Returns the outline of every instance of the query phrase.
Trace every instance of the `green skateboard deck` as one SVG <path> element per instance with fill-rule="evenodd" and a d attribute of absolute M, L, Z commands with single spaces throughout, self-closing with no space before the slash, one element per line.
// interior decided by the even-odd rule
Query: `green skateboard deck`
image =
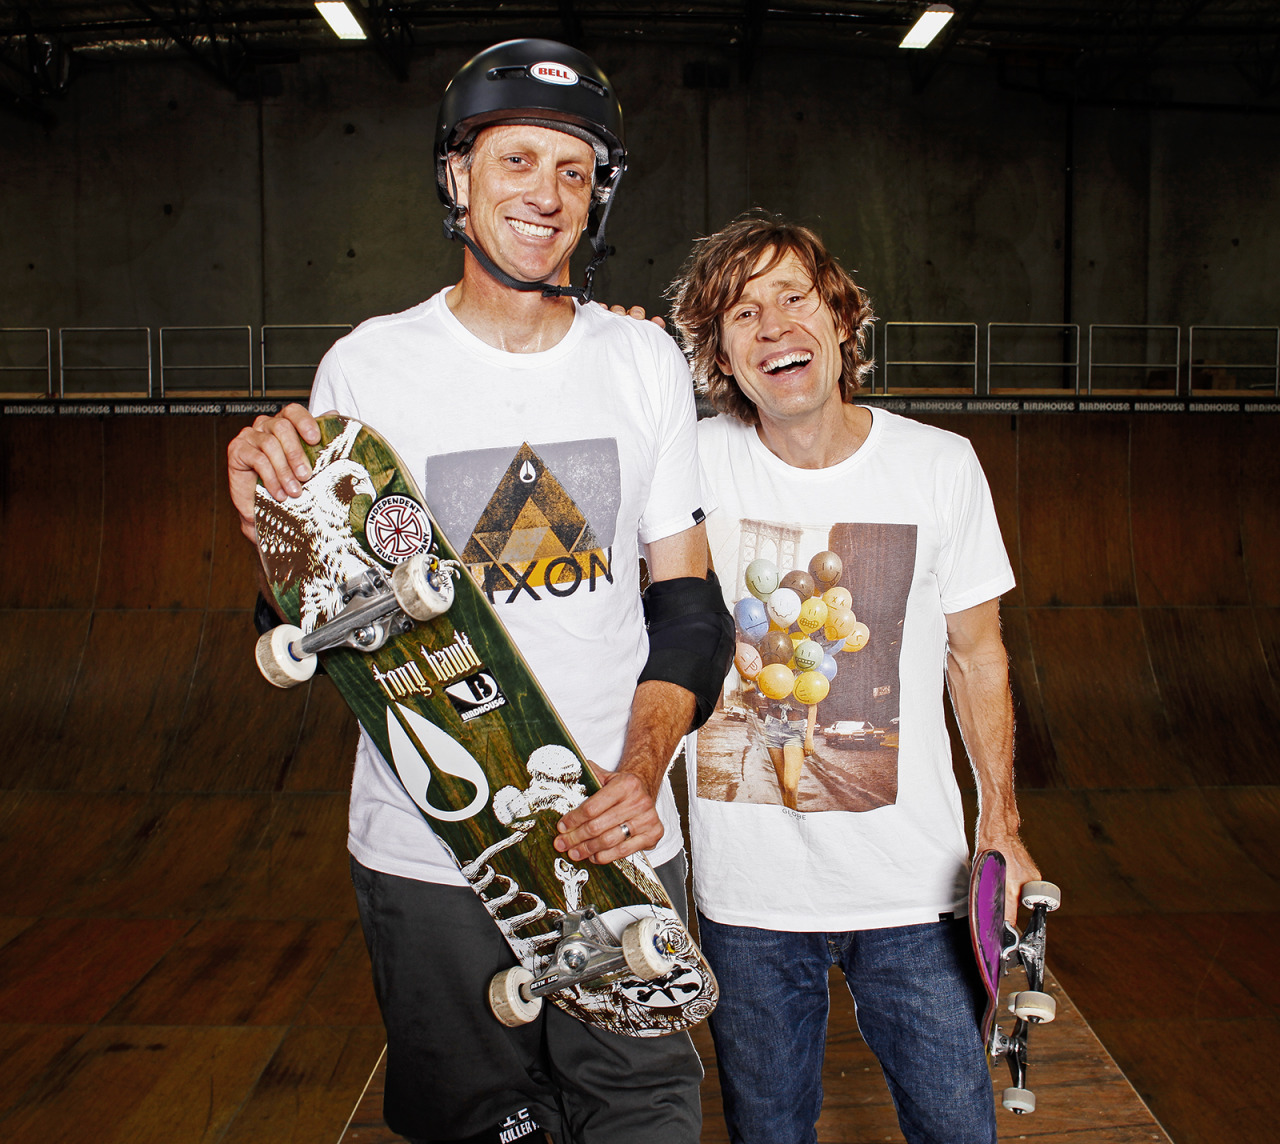
<path fill-rule="evenodd" d="M 532 1019 L 543 995 L 583 1021 L 631 1036 L 658 1036 L 693 1026 L 712 1012 L 717 996 L 716 981 L 643 853 L 603 866 L 572 862 L 553 848 L 558 820 L 600 786 L 491 606 L 434 522 L 411 476 L 383 438 L 356 420 L 322 417 L 320 445 L 306 448 L 314 471 L 301 496 L 277 504 L 259 485 L 255 519 L 267 578 L 282 613 L 293 627 L 273 631 L 259 643 L 259 664 L 274 683 L 271 641 L 287 672 L 305 678 L 316 662 L 303 647 L 348 631 L 347 645 L 317 651 L 325 670 L 479 897 L 513 951 L 520 967 L 491 989 L 490 1004 L 506 1024 Z M 413 566 L 449 608 L 428 621 L 413 621 L 398 604 L 392 580 Z"/>

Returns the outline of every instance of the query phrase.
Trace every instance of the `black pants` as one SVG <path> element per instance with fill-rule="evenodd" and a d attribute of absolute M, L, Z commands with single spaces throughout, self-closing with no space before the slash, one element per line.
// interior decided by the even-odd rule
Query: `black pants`
<path fill-rule="evenodd" d="M 470 888 L 424 883 L 370 870 L 351 859 L 351 869 L 363 931 L 372 962 L 374 983 L 388 1038 L 384 1117 L 391 1130 L 415 1140 L 472 1144 L 515 1144 L 526 1139 L 541 1144 L 545 1131 L 559 1144 L 697 1144 L 702 1124 L 698 1094 L 702 1067 L 686 1032 L 655 1038 L 631 1038 L 593 1029 L 548 1003 L 533 1023 L 512 1030 L 501 1025 L 488 1009 L 487 990 L 492 975 L 516 961 L 487 911 Z M 683 856 L 657 869 L 672 898 L 684 914 L 684 860 Z"/>

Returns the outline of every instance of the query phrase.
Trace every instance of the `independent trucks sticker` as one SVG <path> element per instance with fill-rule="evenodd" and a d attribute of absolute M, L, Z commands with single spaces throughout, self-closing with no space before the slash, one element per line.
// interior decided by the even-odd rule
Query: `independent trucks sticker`
<path fill-rule="evenodd" d="M 432 540 L 432 532 L 429 518 L 425 509 L 411 498 L 394 494 L 380 498 L 370 509 L 365 524 L 366 539 L 377 557 L 388 565 L 394 566 L 429 548 Z"/>

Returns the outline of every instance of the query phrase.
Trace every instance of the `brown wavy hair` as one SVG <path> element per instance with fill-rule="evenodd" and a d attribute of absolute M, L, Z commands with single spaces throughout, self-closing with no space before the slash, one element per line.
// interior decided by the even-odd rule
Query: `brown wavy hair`
<path fill-rule="evenodd" d="M 811 229 L 759 210 L 740 216 L 717 233 L 696 240 L 692 253 L 665 294 L 673 302 L 671 315 L 689 357 L 694 380 L 716 409 L 751 425 L 759 424 L 758 411 L 731 374 L 725 373 L 718 364 L 724 357 L 721 317 L 739 300 L 759 261 L 771 251 L 773 256 L 757 273 L 766 273 L 790 252 L 796 255 L 833 315 L 838 329 L 849 334 L 842 344 L 841 397 L 847 404 L 861 387 L 873 361 L 864 356 L 866 332 L 874 317 L 869 298 Z"/>

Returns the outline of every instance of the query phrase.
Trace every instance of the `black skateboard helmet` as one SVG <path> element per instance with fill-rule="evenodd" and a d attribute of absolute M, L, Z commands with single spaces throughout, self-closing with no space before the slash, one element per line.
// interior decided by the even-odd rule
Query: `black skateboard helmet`
<path fill-rule="evenodd" d="M 537 289 L 550 294 L 571 294 L 589 301 L 593 274 L 608 252 L 603 233 L 612 200 L 626 166 L 621 105 L 606 75 L 587 55 L 567 45 L 544 39 L 525 39 L 502 42 L 477 54 L 456 73 L 442 97 L 435 134 L 435 159 L 438 194 L 450 211 L 444 223 L 446 236 L 462 238 L 488 272 L 516 289 Z M 594 253 L 584 289 L 518 282 L 498 270 L 462 230 L 448 166 L 449 154 L 468 151 L 478 130 L 497 124 L 528 124 L 565 132 L 588 142 L 596 152 L 595 198 L 588 229 Z"/>

